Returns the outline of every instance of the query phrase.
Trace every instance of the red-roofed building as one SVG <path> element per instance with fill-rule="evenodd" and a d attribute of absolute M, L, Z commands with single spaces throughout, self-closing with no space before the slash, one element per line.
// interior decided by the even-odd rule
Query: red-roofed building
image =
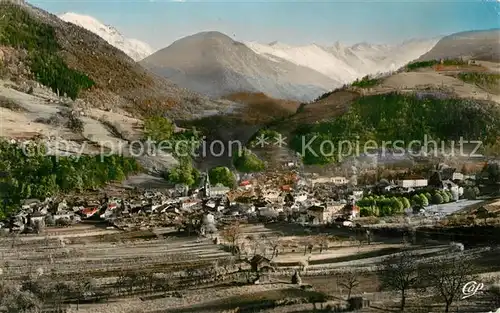
<path fill-rule="evenodd" d="M 98 212 L 98 208 L 94 207 L 95 208 L 85 208 L 81 210 L 81 213 L 84 217 L 89 218 Z"/>
<path fill-rule="evenodd" d="M 245 189 L 250 189 L 252 187 L 252 183 L 248 180 L 246 180 L 242 181 L 239 185 L 241 187 Z"/>
<path fill-rule="evenodd" d="M 283 185 L 282 187 L 281 185 L 281 190 L 284 191 L 291 191 L 292 189 L 290 185 Z"/>

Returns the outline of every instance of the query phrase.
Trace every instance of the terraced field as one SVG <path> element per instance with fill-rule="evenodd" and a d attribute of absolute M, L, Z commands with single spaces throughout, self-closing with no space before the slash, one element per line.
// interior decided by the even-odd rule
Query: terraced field
<path fill-rule="evenodd" d="M 76 281 L 83 278 L 93 278 L 96 284 L 96 290 L 111 292 L 109 300 L 103 303 L 80 303 L 77 311 L 75 301 L 69 302 L 70 312 L 97 313 L 132 312 L 157 313 L 227 312 L 238 307 L 244 312 L 252 312 L 251 308 L 260 307 L 259 312 L 312 312 L 313 306 L 309 301 L 323 292 L 332 296 L 328 303 L 333 306 L 344 303 L 345 290 L 339 289 L 338 278 L 347 270 L 360 271 L 360 285 L 353 293 L 362 295 L 378 306 L 388 305 L 396 296 L 391 293 L 382 293 L 378 291 L 377 265 L 384 257 L 400 251 L 402 245 L 395 239 L 376 238 L 371 244 L 360 245 L 353 237 L 352 231 L 345 229 L 329 229 L 325 235 L 335 235 L 337 239 L 321 250 L 316 245 L 311 252 L 304 253 L 304 242 L 318 235 L 317 230 L 307 230 L 297 225 L 273 224 L 266 225 L 258 224 L 241 225 L 240 240 L 244 242 L 250 236 L 264 240 L 279 233 L 281 244 L 278 256 L 272 259 L 276 272 L 265 276 L 270 280 L 257 285 L 242 283 L 246 273 L 237 271 L 240 266 L 221 244 L 216 244 L 209 238 L 186 237 L 169 228 L 124 232 L 106 229 L 94 224 L 83 223 L 69 228 L 48 228 L 44 235 L 32 236 L 4 237 L 0 240 L 0 265 L 3 281 L 24 281 L 27 276 L 48 277 L 65 281 Z M 436 256 L 449 254 L 449 244 L 437 243 L 433 246 L 412 246 L 414 251 L 429 260 Z M 151 277 L 161 279 L 169 286 L 167 290 L 144 287 L 144 281 L 140 281 L 140 287 L 129 285 L 125 279 L 131 273 L 137 273 L 136 279 Z M 482 248 L 468 249 L 468 254 L 484 260 L 494 260 L 500 251 Z M 302 268 L 303 283 L 312 285 L 315 289 L 305 290 L 290 284 L 290 277 L 297 270 Z M 486 261 L 481 266 L 491 269 L 494 262 Z M 284 307 L 272 308 L 277 302 Z M 362 312 L 377 312 L 372 308 Z"/>

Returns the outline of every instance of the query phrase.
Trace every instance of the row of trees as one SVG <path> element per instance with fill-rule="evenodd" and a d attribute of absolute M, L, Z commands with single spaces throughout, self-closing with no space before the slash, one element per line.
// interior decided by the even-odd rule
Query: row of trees
<path fill-rule="evenodd" d="M 369 75 L 366 75 L 360 79 L 356 79 L 351 85 L 357 87 L 364 88 L 368 88 L 373 87 L 379 84 L 381 80 L 382 79 L 376 78 L 374 78 Z"/>
<path fill-rule="evenodd" d="M 451 202 L 458 198 L 459 195 L 449 190 L 438 190 L 437 189 L 427 192 L 422 192 L 414 194 L 411 198 L 405 197 L 386 197 L 382 195 L 365 197 L 355 203 L 360 207 L 360 216 L 375 216 L 380 217 L 403 213 L 407 209 L 414 207 L 425 207 L 431 204 L 441 204 Z M 475 199 L 476 195 L 479 191 L 477 187 L 468 189 L 464 196 L 468 199 Z"/>
<path fill-rule="evenodd" d="M 2 140 L 0 144 L 0 186 L 0 196 L 2 201 L 0 213 L 0 219 L 18 211 L 21 200 L 31 198 L 44 199 L 62 192 L 80 191 L 98 188 L 111 181 L 121 181 L 131 174 L 142 170 L 135 159 L 116 155 L 101 155 L 91 156 L 87 155 L 75 156 L 58 156 L 48 155 L 45 145 L 41 143 L 33 143 L 22 146 Z"/>
<path fill-rule="evenodd" d="M 419 97 L 415 94 L 388 93 L 388 94 L 364 96 L 354 102 L 347 113 L 329 120 L 313 124 L 303 125 L 297 128 L 291 142 L 291 146 L 295 151 L 303 153 L 304 162 L 308 164 L 328 164 L 339 160 L 339 156 L 343 157 L 357 153 L 374 153 L 377 149 L 382 149 L 382 142 L 390 142 L 386 149 L 390 148 L 399 153 L 403 152 L 407 149 L 410 142 L 419 141 L 421 146 L 425 148 L 425 141 L 435 140 L 439 145 L 435 148 L 440 149 L 440 143 L 453 140 L 458 143 L 459 139 L 468 140 L 481 140 L 485 145 L 496 141 L 500 134 L 500 113 L 498 109 L 486 103 L 480 103 L 476 100 L 447 98 L 443 99 L 432 97 Z M 376 147 L 372 144 L 366 146 L 374 151 L 364 151 L 365 144 L 371 143 L 371 139 L 377 143 Z M 347 141 L 352 145 L 338 144 Z M 359 145 L 359 149 L 353 149 Z"/>
<path fill-rule="evenodd" d="M 500 79 L 500 74 L 495 73 L 479 72 L 464 72 L 458 74 L 458 78 L 465 82 L 470 83 L 476 84 L 480 86 L 490 87 L 494 87 L 499 85 Z"/>
<path fill-rule="evenodd" d="M 368 196 L 356 202 L 356 203 L 360 208 L 360 216 L 378 216 L 376 217 L 390 216 L 396 214 L 400 214 L 404 212 L 404 210 L 410 208 L 411 206 L 409 199 L 405 197 L 394 197 L 386 198 L 382 196 Z"/>
<path fill-rule="evenodd" d="M 448 190 L 433 190 L 435 191 L 416 194 L 412 197 L 412 204 L 416 206 L 421 206 L 425 207 L 431 204 L 441 204 L 450 202 L 457 198 L 459 194 L 455 194 Z"/>
<path fill-rule="evenodd" d="M 410 63 L 406 66 L 407 70 L 415 70 L 421 68 L 431 67 L 442 63 L 442 65 L 448 66 L 467 65 L 469 64 L 465 61 L 461 59 L 445 59 L 441 61 L 439 60 L 418 61 Z"/>

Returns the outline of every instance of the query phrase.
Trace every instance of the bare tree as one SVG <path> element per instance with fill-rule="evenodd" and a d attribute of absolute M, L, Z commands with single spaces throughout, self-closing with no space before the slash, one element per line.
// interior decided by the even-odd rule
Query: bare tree
<path fill-rule="evenodd" d="M 262 246 L 262 241 L 258 238 L 253 235 L 250 235 L 246 237 L 246 238 L 248 245 L 246 245 L 247 249 L 243 249 L 245 250 L 244 252 L 246 256 L 250 259 L 260 253 L 261 249 L 266 248 Z"/>
<path fill-rule="evenodd" d="M 358 273 L 352 270 L 349 270 L 344 273 L 342 273 L 338 279 L 338 285 L 346 289 L 348 293 L 347 298 L 348 299 L 350 299 L 353 290 L 359 286 L 360 282 Z"/>
<path fill-rule="evenodd" d="M 321 235 L 317 237 L 317 243 L 319 247 L 319 252 L 322 253 L 323 251 L 324 250 L 328 250 L 329 246 L 329 240 L 328 236 L 324 235 Z"/>
<path fill-rule="evenodd" d="M 379 277 L 382 289 L 393 290 L 398 291 L 401 296 L 401 301 L 400 308 L 403 312 L 407 301 L 406 300 L 407 291 L 418 283 L 418 269 L 416 263 L 416 256 L 412 253 L 406 250 L 402 252 L 388 257 L 382 263 L 382 269 L 379 273 Z"/>
<path fill-rule="evenodd" d="M 462 293 L 462 289 L 466 283 L 472 280 L 474 267 L 472 261 L 460 254 L 450 258 L 443 258 L 433 262 L 427 268 L 424 275 L 425 279 L 442 299 L 445 305 L 445 312 L 448 312 L 453 302 L 457 300 Z"/>
<path fill-rule="evenodd" d="M 367 242 L 368 246 L 369 245 L 372 243 L 373 239 L 373 235 L 371 231 L 370 230 L 366 230 L 365 234 L 365 238 Z"/>
<path fill-rule="evenodd" d="M 271 255 L 270 259 L 274 259 L 273 258 L 278 256 L 279 250 L 280 246 L 281 248 L 282 241 L 281 243 L 282 238 L 282 234 L 280 233 L 276 233 L 271 236 L 265 236 L 264 238 L 271 249 Z"/>
<path fill-rule="evenodd" d="M 231 250 L 232 253 L 236 255 L 238 248 L 237 244 L 242 234 L 242 231 L 240 227 L 239 223 L 233 223 L 228 226 L 221 231 L 220 234 L 223 239 L 229 243 Z"/>

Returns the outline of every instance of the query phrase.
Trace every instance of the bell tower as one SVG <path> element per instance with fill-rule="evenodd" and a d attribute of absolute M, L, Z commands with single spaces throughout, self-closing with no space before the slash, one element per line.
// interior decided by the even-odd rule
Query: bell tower
<path fill-rule="evenodd" d="M 204 193 L 206 197 L 210 197 L 211 195 L 211 189 L 209 177 L 208 172 L 206 172 L 205 175 L 204 189 Z"/>

